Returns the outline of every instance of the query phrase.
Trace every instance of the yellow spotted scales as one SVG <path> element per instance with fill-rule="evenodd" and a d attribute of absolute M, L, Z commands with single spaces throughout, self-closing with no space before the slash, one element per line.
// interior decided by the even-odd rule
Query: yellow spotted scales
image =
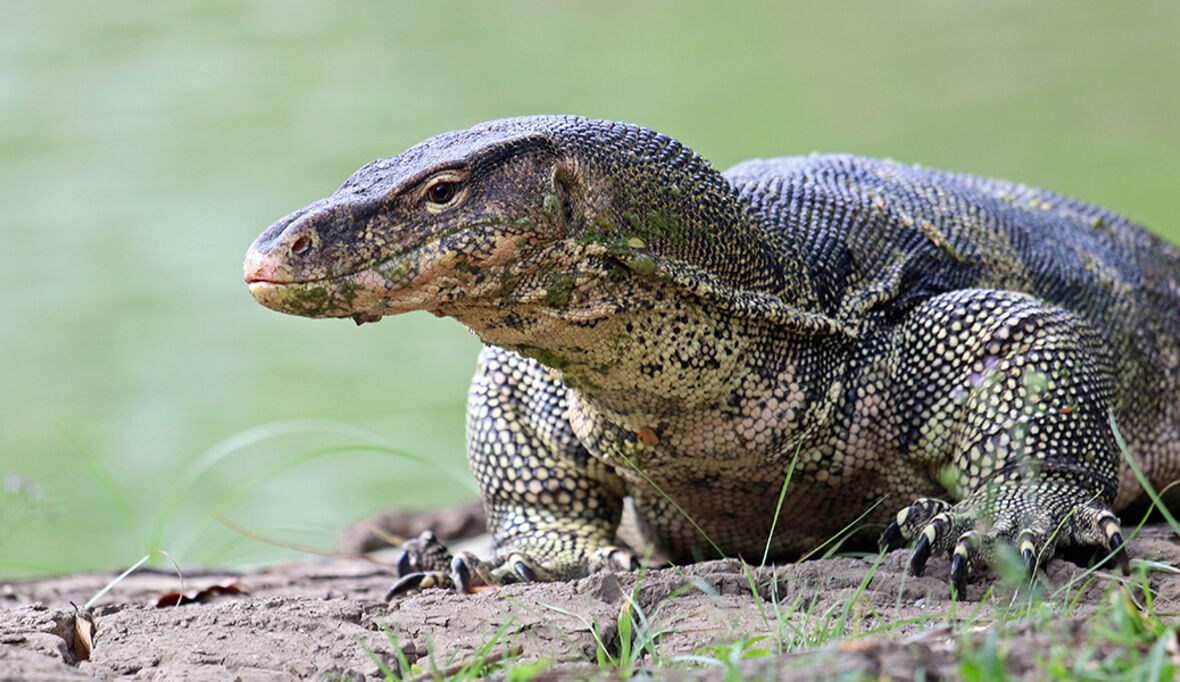
<path fill-rule="evenodd" d="M 1180 478 L 1180 252 L 1115 213 L 1023 185 L 850 156 L 813 156 L 747 161 L 721 174 L 675 139 L 637 126 L 568 116 L 536 116 L 496 121 L 444 134 L 362 168 L 332 195 L 284 218 L 261 235 L 247 254 L 244 274 L 257 301 L 286 313 L 367 321 L 415 309 L 454 317 L 486 342 L 468 399 L 468 456 L 486 505 L 496 553 L 487 559 L 451 554 L 429 533 L 407 544 L 395 591 L 428 585 L 568 579 L 603 568 L 635 566 L 634 556 L 614 539 L 625 499 L 631 499 L 644 541 L 678 563 L 722 554 L 757 559 L 769 541 L 771 559 L 811 550 L 860 518 L 848 542 L 893 547 L 917 539 L 910 566 L 921 573 L 931 552 L 952 553 L 951 581 L 959 591 L 1000 542 L 1016 546 L 1031 570 L 1062 545 L 1097 546 L 1125 562 L 1116 512 L 1144 498 L 1121 456 L 1109 421 L 1112 414 L 1140 467 L 1158 489 Z"/>

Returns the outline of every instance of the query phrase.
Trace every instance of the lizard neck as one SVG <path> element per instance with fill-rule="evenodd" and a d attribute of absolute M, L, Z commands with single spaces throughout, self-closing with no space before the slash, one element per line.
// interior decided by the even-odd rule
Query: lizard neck
<path fill-rule="evenodd" d="M 824 314 L 805 272 L 806 257 L 785 231 L 770 228 L 733 185 L 702 158 L 672 138 L 647 129 L 617 123 L 576 119 L 557 137 L 560 162 L 554 176 L 559 202 L 565 208 L 570 226 L 569 250 L 601 255 L 632 274 L 648 280 L 667 283 L 734 316 L 773 323 L 785 329 L 809 333 L 845 333 L 837 322 Z"/>
<path fill-rule="evenodd" d="M 577 322 L 551 317 L 548 326 L 535 326 L 526 334 L 510 327 L 498 327 L 494 311 L 483 311 L 490 326 L 472 325 L 484 341 L 515 351 L 544 365 L 552 378 L 569 389 L 568 417 L 576 433 L 598 454 L 607 458 L 619 444 L 637 439 L 646 449 L 626 451 L 635 459 L 650 455 L 656 445 L 683 455 L 738 462 L 748 456 L 773 457 L 798 447 L 801 439 L 818 432 L 831 421 L 839 377 L 843 374 L 842 349 L 809 343 L 773 325 L 733 315 L 664 283 L 640 292 L 633 290 L 627 300 L 644 304 Z"/>
<path fill-rule="evenodd" d="M 739 339 L 755 338 L 745 327 L 773 327 L 781 334 L 841 334 L 845 331 L 806 297 L 810 289 L 802 279 L 797 248 L 759 220 L 730 183 L 701 158 L 672 138 L 635 126 L 577 118 L 545 118 L 557 148 L 552 197 L 544 197 L 546 205 L 561 213 L 568 232 L 503 277 L 503 290 L 492 300 L 456 302 L 435 311 L 459 319 L 486 343 L 516 351 L 545 365 L 566 385 L 614 411 L 675 412 L 710 404 L 732 389 L 735 371 L 743 354 Z"/>
<path fill-rule="evenodd" d="M 739 365 L 747 356 L 744 346 L 751 335 L 744 333 L 746 324 L 666 283 L 635 280 L 623 282 L 610 298 L 582 299 L 579 306 L 556 311 L 548 306 L 517 306 L 507 319 L 500 308 L 465 309 L 461 314 L 465 324 L 487 343 L 513 350 L 544 365 L 552 376 L 591 402 L 618 414 L 679 414 L 709 405 L 732 390 L 734 381 L 742 375 Z"/>

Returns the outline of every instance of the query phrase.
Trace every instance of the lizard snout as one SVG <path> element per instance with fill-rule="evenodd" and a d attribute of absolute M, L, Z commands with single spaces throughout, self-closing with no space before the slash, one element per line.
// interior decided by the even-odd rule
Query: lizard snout
<path fill-rule="evenodd" d="M 283 262 L 269 254 L 260 252 L 251 247 L 245 258 L 243 266 L 245 283 L 252 284 L 258 282 L 276 282 L 291 281 L 290 268 L 285 268 Z"/>
<path fill-rule="evenodd" d="M 310 206 L 289 215 L 278 221 L 255 240 L 246 255 L 243 267 L 245 282 L 250 283 L 260 282 L 287 283 L 295 281 L 296 264 L 315 250 L 319 242 L 314 226 L 308 218 L 315 215 Z"/>

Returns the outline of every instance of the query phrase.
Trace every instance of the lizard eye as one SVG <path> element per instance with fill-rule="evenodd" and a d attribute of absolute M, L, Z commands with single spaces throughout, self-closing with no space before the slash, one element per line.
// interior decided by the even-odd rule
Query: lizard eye
<path fill-rule="evenodd" d="M 443 181 L 445 182 L 439 182 L 433 185 L 428 189 L 427 194 L 429 201 L 436 204 L 445 204 L 452 200 L 456 193 L 455 183 Z"/>

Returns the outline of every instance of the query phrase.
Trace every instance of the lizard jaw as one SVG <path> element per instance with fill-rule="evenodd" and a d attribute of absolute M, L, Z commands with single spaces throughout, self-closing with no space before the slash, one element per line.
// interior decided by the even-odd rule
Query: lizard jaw
<path fill-rule="evenodd" d="M 375 269 L 369 269 L 339 277 L 300 282 L 281 282 L 258 280 L 248 282 L 250 293 L 263 306 L 280 312 L 313 318 L 338 317 L 350 317 L 359 324 L 378 321 L 382 316 L 432 308 L 433 304 L 423 292 L 408 288 L 395 287 Z"/>
<path fill-rule="evenodd" d="M 465 229 L 454 228 L 435 233 L 424 243 L 350 273 L 297 278 L 291 263 L 280 256 L 282 250 L 261 251 L 252 247 L 244 261 L 244 278 L 253 297 L 264 306 L 280 312 L 308 317 L 350 317 L 359 324 L 377 321 L 383 316 L 423 310 L 441 317 L 459 300 L 478 307 L 481 302 L 496 308 L 500 303 L 489 303 L 502 286 L 499 275 L 507 273 L 518 259 L 519 250 L 528 239 L 527 234 L 505 234 L 490 238 Z M 473 240 L 485 244 L 481 259 L 473 262 L 470 256 Z"/>
<path fill-rule="evenodd" d="M 286 252 L 277 248 L 265 252 L 251 246 L 243 263 L 244 278 L 254 299 L 265 307 L 284 313 L 315 318 L 350 317 L 358 324 L 377 321 L 383 316 L 419 310 L 432 310 L 436 305 L 438 287 L 434 285 L 439 244 L 436 240 L 351 272 L 340 274 L 319 273 L 311 277 L 296 275 L 290 261 L 281 256 Z"/>

